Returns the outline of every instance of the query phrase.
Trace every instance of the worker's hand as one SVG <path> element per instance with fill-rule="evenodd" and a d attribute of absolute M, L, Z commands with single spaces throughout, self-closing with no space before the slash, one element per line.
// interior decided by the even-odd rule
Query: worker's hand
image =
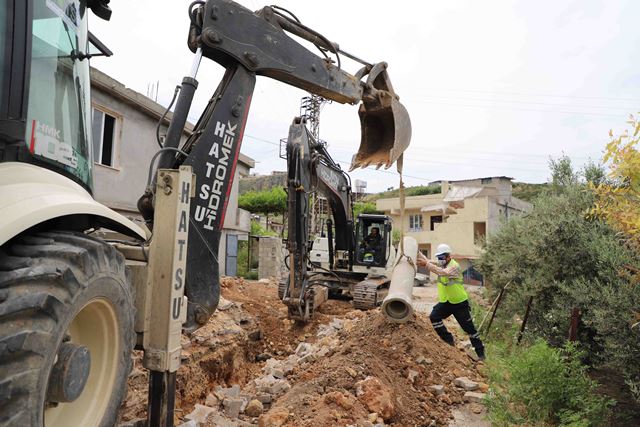
<path fill-rule="evenodd" d="M 429 264 L 429 260 L 428 259 L 422 252 L 418 251 L 417 260 L 417 265 L 422 266 L 426 266 Z"/>

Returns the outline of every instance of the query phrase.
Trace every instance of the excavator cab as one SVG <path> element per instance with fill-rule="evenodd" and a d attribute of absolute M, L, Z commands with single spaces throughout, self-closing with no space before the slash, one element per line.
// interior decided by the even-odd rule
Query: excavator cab
<path fill-rule="evenodd" d="M 389 253 L 389 247 L 391 243 L 391 219 L 385 215 L 362 214 L 358 216 L 356 228 L 356 248 L 355 265 L 371 267 L 385 267 Z"/>

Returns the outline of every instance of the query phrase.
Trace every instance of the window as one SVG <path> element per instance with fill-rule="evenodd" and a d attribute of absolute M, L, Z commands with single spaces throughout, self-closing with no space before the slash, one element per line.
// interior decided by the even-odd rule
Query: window
<path fill-rule="evenodd" d="M 436 222 L 437 223 L 442 223 L 443 221 L 443 216 L 439 215 L 435 216 L 431 216 L 430 219 L 430 230 L 433 231 L 434 231 Z"/>
<path fill-rule="evenodd" d="M 115 141 L 117 118 L 94 107 L 93 112 L 92 133 L 93 139 L 93 154 L 94 162 L 100 164 L 111 167 L 115 166 Z"/>
<path fill-rule="evenodd" d="M 474 244 L 479 245 L 486 235 L 486 222 L 474 222 Z"/>
<path fill-rule="evenodd" d="M 409 231 L 422 231 L 423 219 L 421 214 L 415 214 L 409 216 Z"/>

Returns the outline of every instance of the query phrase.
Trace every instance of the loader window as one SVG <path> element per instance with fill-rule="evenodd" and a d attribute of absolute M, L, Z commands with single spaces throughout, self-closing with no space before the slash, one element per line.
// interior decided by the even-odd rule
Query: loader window
<path fill-rule="evenodd" d="M 52 168 L 70 175 L 89 187 L 91 186 L 91 138 L 89 126 L 90 104 L 90 92 L 88 59 L 83 56 L 87 52 L 88 40 L 86 5 L 78 0 L 48 0 L 34 2 L 33 11 L 32 48 L 29 99 L 27 119 L 26 140 L 30 150 L 35 158 L 49 164 Z"/>

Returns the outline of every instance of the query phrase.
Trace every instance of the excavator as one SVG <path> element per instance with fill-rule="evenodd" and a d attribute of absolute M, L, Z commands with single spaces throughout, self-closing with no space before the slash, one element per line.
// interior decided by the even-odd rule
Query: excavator
<path fill-rule="evenodd" d="M 254 12 L 230 0 L 194 1 L 188 8 L 187 47 L 195 54 L 189 74 L 184 78 L 164 141 L 149 166 L 149 179 L 138 204 L 144 223 L 136 223 L 92 199 L 92 139 L 89 58 L 109 52 L 88 30 L 89 14 L 108 20 L 112 14 L 108 0 L 4 0 L 0 6 L 0 426 L 108 426 L 117 423 L 119 407 L 125 395 L 134 349 L 143 350 L 143 366 L 149 370 L 147 426 L 173 426 L 177 369 L 180 364 L 181 334 L 202 327 L 216 310 L 220 293 L 217 248 L 257 75 L 274 79 L 340 103 L 359 104 L 362 140 L 351 167 L 391 166 L 409 145 L 410 127 L 409 115 L 392 88 L 384 63 L 370 64 L 349 53 L 286 10 L 272 5 Z M 222 65 L 226 72 L 186 142 L 180 140 L 197 85 L 197 72 L 203 57 Z M 344 57 L 360 62 L 361 68 L 352 74 L 342 69 Z"/>
<path fill-rule="evenodd" d="M 319 118 L 302 116 L 295 118 L 290 127 L 286 145 L 287 175 L 287 214 L 288 232 L 287 245 L 288 253 L 286 266 L 290 269 L 287 278 L 279 283 L 279 297 L 287 306 L 289 319 L 305 322 L 311 319 L 315 310 L 329 297 L 350 297 L 355 308 L 367 310 L 380 305 L 387 293 L 396 256 L 392 240 L 392 218 L 385 215 L 361 214 L 354 218 L 353 211 L 353 196 L 350 177 L 328 153 L 327 144 L 312 132 L 309 125 Z M 325 198 L 330 209 L 331 217 L 325 221 L 322 234 L 313 238 L 310 234 L 311 203 L 310 198 L 312 194 Z"/>

